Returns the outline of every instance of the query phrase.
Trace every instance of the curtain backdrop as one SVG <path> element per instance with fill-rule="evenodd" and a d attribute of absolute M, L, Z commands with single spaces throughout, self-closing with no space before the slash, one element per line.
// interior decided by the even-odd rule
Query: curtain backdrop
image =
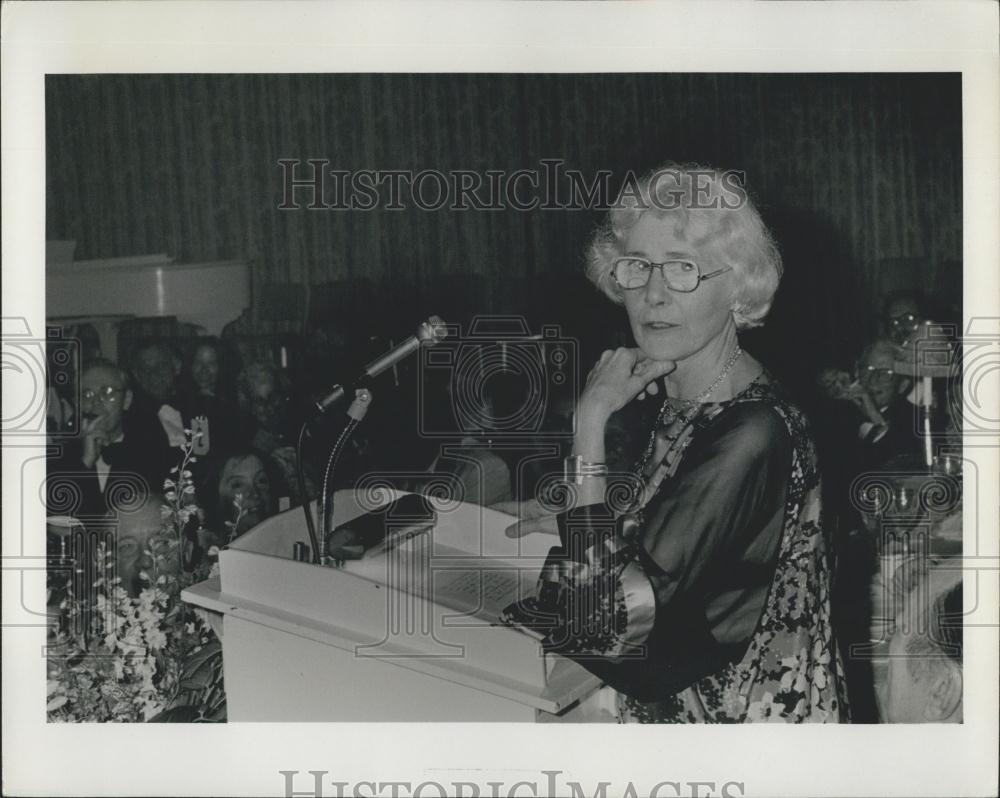
<path fill-rule="evenodd" d="M 181 262 L 245 257 L 253 264 L 255 314 L 259 314 L 276 286 L 304 289 L 334 283 L 342 311 L 406 329 L 428 313 L 509 312 L 576 324 L 579 335 L 617 318 L 581 280 L 582 249 L 600 214 L 584 211 L 281 210 L 282 159 L 326 158 L 336 169 L 541 170 L 541 158 L 558 158 L 587 175 L 602 169 L 641 171 L 668 159 L 742 169 L 785 253 L 786 277 L 770 326 L 756 338 L 789 364 L 807 348 L 813 357 L 842 361 L 870 334 L 880 292 L 906 286 L 922 288 L 953 308 L 961 300 L 961 88 L 959 75 L 563 74 L 339 74 L 335 75 L 118 75 L 50 76 L 47 80 L 47 237 L 77 240 L 76 259 L 166 252 Z"/>

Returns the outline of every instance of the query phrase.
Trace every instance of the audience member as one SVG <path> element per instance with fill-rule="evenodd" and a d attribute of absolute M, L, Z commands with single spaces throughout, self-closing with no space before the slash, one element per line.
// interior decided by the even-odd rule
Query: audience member
<path fill-rule="evenodd" d="M 903 346 L 907 344 L 916 332 L 921 324 L 928 316 L 926 299 L 920 292 L 908 290 L 891 292 L 884 298 L 880 320 L 881 326 L 881 334 L 897 346 Z"/>
<path fill-rule="evenodd" d="M 126 373 L 110 361 L 100 360 L 87 365 L 81 376 L 80 439 L 66 445 L 61 457 L 53 463 L 48 486 L 50 511 L 57 504 L 56 514 L 91 518 L 103 516 L 115 502 L 138 491 L 147 493 L 161 490 L 172 463 L 172 453 L 165 439 L 156 440 L 144 433 L 155 420 L 138 418 L 131 411 L 133 396 Z M 60 499 L 68 487 L 74 492 L 76 506 L 68 509 Z"/>
<path fill-rule="evenodd" d="M 278 448 L 294 444 L 289 416 L 290 386 L 287 376 L 279 368 L 267 363 L 257 362 L 249 365 L 240 373 L 237 384 L 237 396 L 243 422 L 247 429 L 243 437 L 252 443 L 253 447 L 267 454 Z"/>
<path fill-rule="evenodd" d="M 132 407 L 137 417 L 147 422 L 145 426 L 135 432 L 147 438 L 152 445 L 162 446 L 165 439 L 167 446 L 181 446 L 184 442 L 184 424 L 179 410 L 175 382 L 181 366 L 168 345 L 157 341 L 148 341 L 137 348 L 130 359 L 130 367 L 133 389 Z"/>
<path fill-rule="evenodd" d="M 911 394 L 913 383 L 911 379 L 896 372 L 895 367 L 899 351 L 893 342 L 880 338 L 867 347 L 859 360 L 857 383 L 850 388 L 848 396 L 861 410 L 864 417 L 858 429 L 858 436 L 862 442 L 862 466 L 868 468 L 880 468 L 892 459 L 907 455 L 920 456 L 924 447 L 919 433 L 920 409 Z"/>
<path fill-rule="evenodd" d="M 201 434 L 194 451 L 199 455 L 232 449 L 239 440 L 239 426 L 235 392 L 235 376 L 229 355 L 224 345 L 217 338 L 197 338 L 189 351 L 180 376 L 179 403 L 185 427 Z"/>
<path fill-rule="evenodd" d="M 138 508 L 129 511 L 111 510 L 107 519 L 113 523 L 115 552 L 116 574 L 121 580 L 121 584 L 132 597 L 137 596 L 144 586 L 140 574 L 144 572 L 149 576 L 149 582 L 155 582 L 156 577 L 166 569 L 175 574 L 180 572 L 182 566 L 181 559 L 183 548 L 176 548 L 155 552 L 151 551 L 151 540 L 159 535 L 162 527 L 161 508 L 167 503 L 159 492 L 151 494 Z"/>
<path fill-rule="evenodd" d="M 206 463 L 202 479 L 197 491 L 200 504 L 204 512 L 207 531 L 206 543 L 220 545 L 226 544 L 274 514 L 277 510 L 273 487 L 275 481 L 267 456 L 249 447 L 239 447 L 228 452 L 214 454 Z"/>

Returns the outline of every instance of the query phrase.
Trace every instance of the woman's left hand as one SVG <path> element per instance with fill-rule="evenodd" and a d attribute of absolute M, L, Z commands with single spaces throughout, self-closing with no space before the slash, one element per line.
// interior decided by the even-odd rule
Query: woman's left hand
<path fill-rule="evenodd" d="M 675 369 L 675 361 L 652 360 L 642 355 L 641 350 L 633 347 L 605 351 L 590 373 L 578 404 L 578 413 L 594 417 L 606 419 L 641 394 L 647 393 L 656 394 L 655 382 Z"/>

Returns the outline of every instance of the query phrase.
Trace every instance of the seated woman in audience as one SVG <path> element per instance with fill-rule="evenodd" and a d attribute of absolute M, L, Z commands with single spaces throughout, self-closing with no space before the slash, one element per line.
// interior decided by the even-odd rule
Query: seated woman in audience
<path fill-rule="evenodd" d="M 223 343 L 216 338 L 197 338 L 189 350 L 181 373 L 178 400 L 185 427 L 201 434 L 200 439 L 196 442 L 195 451 L 198 456 L 203 456 L 215 451 L 231 449 L 239 439 L 239 429 L 237 407 L 235 395 L 235 373 L 230 355 Z"/>
<path fill-rule="evenodd" d="M 227 544 L 278 511 L 273 488 L 275 481 L 267 456 L 245 445 L 226 452 L 216 452 L 206 462 L 197 492 L 200 504 L 205 514 L 206 539 L 202 542 L 207 546 Z"/>

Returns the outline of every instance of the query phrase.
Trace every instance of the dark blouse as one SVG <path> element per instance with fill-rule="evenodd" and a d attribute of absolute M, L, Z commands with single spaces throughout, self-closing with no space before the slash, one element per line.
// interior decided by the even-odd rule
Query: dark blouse
<path fill-rule="evenodd" d="M 544 631 L 548 648 L 578 661 L 620 692 L 619 715 L 622 719 L 662 721 L 705 720 L 839 720 L 839 671 L 829 623 L 829 576 L 825 541 L 819 523 L 819 484 L 812 444 L 803 417 L 765 376 L 729 402 L 697 404 L 666 401 L 636 474 L 610 477 L 606 503 L 575 508 L 558 517 L 562 545 L 551 551 L 537 596 L 508 608 L 506 621 Z"/>

